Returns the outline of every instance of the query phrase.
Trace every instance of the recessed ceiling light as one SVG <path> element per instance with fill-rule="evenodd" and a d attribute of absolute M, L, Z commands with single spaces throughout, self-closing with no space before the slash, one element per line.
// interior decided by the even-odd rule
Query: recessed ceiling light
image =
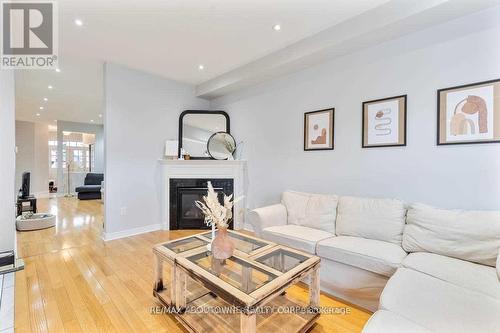
<path fill-rule="evenodd" d="M 36 116 L 40 116 L 40 113 L 36 113 Z"/>
<path fill-rule="evenodd" d="M 40 106 L 39 109 L 42 110 L 45 108 L 42 106 Z"/>
<path fill-rule="evenodd" d="M 83 26 L 83 21 L 80 19 L 75 19 L 74 21 L 75 25 L 79 26 Z"/>
<path fill-rule="evenodd" d="M 90 122 L 94 122 L 93 118 L 92 120 L 91 118 Z"/>
<path fill-rule="evenodd" d="M 204 65 L 202 64 L 201 63 L 198 67 L 199 70 L 204 70 Z"/>
<path fill-rule="evenodd" d="M 282 30 L 281 29 L 281 26 L 278 24 L 277 24 L 273 26 L 273 30 L 278 31 Z"/>
<path fill-rule="evenodd" d="M 49 84 L 48 89 L 53 89 L 53 87 L 54 86 L 50 85 Z"/>
<path fill-rule="evenodd" d="M 46 103 L 48 100 L 48 98 L 44 97 L 43 99 Z"/>
<path fill-rule="evenodd" d="M 102 118 L 103 115 L 101 114 L 97 115 L 100 117 L 98 118 Z"/>
<path fill-rule="evenodd" d="M 55 71 L 59 73 L 60 72 L 62 71 L 58 68 L 56 68 Z"/>

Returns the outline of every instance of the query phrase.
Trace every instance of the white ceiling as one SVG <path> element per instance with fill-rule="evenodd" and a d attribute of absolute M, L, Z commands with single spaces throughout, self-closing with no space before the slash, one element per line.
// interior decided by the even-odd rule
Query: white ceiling
<path fill-rule="evenodd" d="M 270 53 L 388 1 L 384 0 L 139 0 L 61 0 L 59 4 L 62 28 L 60 45 L 63 56 L 83 56 L 94 59 L 105 60 L 167 77 L 176 80 L 193 84 L 198 84 Z M 73 22 L 75 18 L 82 18 L 84 27 L 76 27 Z M 276 32 L 271 28 L 276 24 L 280 24 L 283 30 Z M 198 64 L 203 64 L 206 70 L 198 71 Z"/>
<path fill-rule="evenodd" d="M 356 47 L 366 46 L 361 37 L 376 41 L 384 41 L 377 33 L 386 38 L 398 36 L 398 29 L 404 34 L 412 31 L 401 25 L 400 21 L 408 21 L 407 26 L 422 28 L 439 22 L 426 19 L 432 7 L 445 9 L 444 3 L 456 3 L 456 7 L 450 7 L 447 19 L 465 14 L 466 10 L 456 10 L 461 6 L 467 9 L 474 3 L 481 3 L 476 9 L 498 1 L 492 0 L 235 0 L 58 0 L 60 34 L 59 45 L 61 74 L 54 71 L 19 71 L 16 76 L 18 119 L 49 122 L 55 119 L 84 122 L 100 122 L 99 114 L 103 112 L 102 65 L 104 60 L 198 86 L 199 95 L 213 97 L 231 85 L 258 81 L 254 73 L 264 77 L 273 71 L 282 73 L 283 69 L 274 69 L 284 62 L 308 56 L 326 46 L 353 50 L 339 43 L 353 40 Z M 73 23 L 77 17 L 85 24 L 80 28 Z M 281 31 L 273 31 L 274 24 L 281 24 Z M 386 19 L 390 20 L 391 26 L 380 23 Z M 46 89 L 50 83 L 54 86 L 53 92 Z M 49 97 L 49 103 L 43 104 L 43 97 Z M 422 18 L 416 23 L 414 19 L 420 13 Z M 199 71 L 198 64 L 203 64 L 206 69 Z M 46 105 L 46 110 L 40 111 L 39 105 Z"/>
<path fill-rule="evenodd" d="M 377 7 L 323 30 L 317 34 L 301 40 L 261 58 L 197 85 L 197 96 L 210 99 L 216 98 L 249 86 L 257 84 L 311 66 L 350 54 L 361 52 L 368 48 L 411 34 L 423 31 L 431 28 L 438 34 L 431 37 L 426 37 L 426 42 L 437 43 L 500 25 L 500 6 L 485 10 L 496 5 L 500 5 L 500 0 L 392 0 Z M 453 21 L 452 26 L 445 27 L 449 21 Z M 407 51 L 416 45 L 407 45 Z"/>
<path fill-rule="evenodd" d="M 102 119 L 97 116 L 103 112 L 102 73 L 102 62 L 108 61 L 191 84 L 199 84 L 252 61 L 388 1 L 384 0 L 152 0 L 59 0 L 59 48 L 61 73 L 46 70 L 18 71 L 16 76 L 17 118 L 21 120 L 52 122 L 56 119 L 71 121 L 99 123 Z M 77 17 L 85 23 L 82 27 L 77 27 L 73 22 Z M 274 24 L 280 24 L 282 28 L 279 32 L 273 30 Z M 46 89 L 50 83 L 54 86 L 53 92 Z M 202 72 L 198 68 L 199 63 L 206 67 Z M 50 98 L 48 103 L 42 103 L 44 97 Z M 38 110 L 43 104 L 45 111 Z"/>
<path fill-rule="evenodd" d="M 16 70 L 16 119 L 21 120 L 55 124 L 55 120 L 61 120 L 88 123 L 102 123 L 102 118 L 98 116 L 104 113 L 103 88 L 103 72 L 102 63 L 98 61 L 75 59 L 60 62 L 61 72 L 52 70 Z M 48 89 L 48 85 L 52 85 L 54 89 Z M 44 101 L 45 97 L 49 101 Z M 41 105 L 44 109 L 40 110 Z"/>

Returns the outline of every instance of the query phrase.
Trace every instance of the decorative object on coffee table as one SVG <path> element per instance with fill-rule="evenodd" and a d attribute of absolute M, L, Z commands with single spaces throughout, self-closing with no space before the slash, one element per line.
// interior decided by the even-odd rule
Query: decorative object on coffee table
<path fill-rule="evenodd" d="M 211 250 L 215 259 L 218 259 L 222 260 L 227 259 L 231 257 L 234 251 L 234 244 L 228 235 L 227 227 L 219 227 L 218 232 L 211 245 Z"/>
<path fill-rule="evenodd" d="M 215 232 L 214 227 L 216 226 L 219 231 L 213 240 L 210 250 L 213 252 L 214 258 L 219 259 L 226 259 L 232 256 L 234 249 L 234 245 L 227 235 L 227 230 L 229 223 L 233 216 L 232 211 L 234 204 L 238 200 L 233 200 L 233 195 L 224 195 L 223 206 L 219 201 L 218 195 L 215 191 L 210 181 L 207 183 L 208 191 L 207 196 L 202 197 L 204 202 L 198 201 L 195 202 L 196 206 L 202 211 L 205 216 L 205 223 L 210 226 L 212 226 L 212 236 Z"/>

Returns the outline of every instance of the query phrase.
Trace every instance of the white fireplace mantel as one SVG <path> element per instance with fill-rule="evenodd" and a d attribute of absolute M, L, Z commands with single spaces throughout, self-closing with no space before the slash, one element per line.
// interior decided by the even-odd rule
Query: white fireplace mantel
<path fill-rule="evenodd" d="M 243 199 L 236 203 L 234 209 L 234 229 L 243 229 L 245 220 L 247 187 L 247 165 L 246 161 L 236 160 L 232 161 L 222 160 L 172 160 L 160 159 L 159 163 L 162 169 L 162 180 L 163 184 L 162 189 L 162 211 L 163 229 L 169 230 L 170 206 L 170 190 L 169 186 L 171 178 L 196 179 L 212 179 L 216 178 L 233 179 L 234 184 L 234 198 L 243 197 Z"/>

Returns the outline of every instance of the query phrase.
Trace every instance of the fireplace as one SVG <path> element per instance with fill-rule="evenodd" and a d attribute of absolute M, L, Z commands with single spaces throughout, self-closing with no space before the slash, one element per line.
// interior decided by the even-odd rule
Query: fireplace
<path fill-rule="evenodd" d="M 204 217 L 201 211 L 195 205 L 196 200 L 202 201 L 202 197 L 206 195 L 208 190 L 207 185 L 208 181 L 211 181 L 212 185 L 217 193 L 219 193 L 219 199 L 222 203 L 223 198 L 223 194 L 229 195 L 233 193 L 233 179 L 191 179 L 171 178 L 169 183 L 170 213 L 170 230 L 187 229 L 206 229 L 210 228 L 204 223 Z M 232 230 L 233 224 L 231 221 L 230 227 Z"/>

